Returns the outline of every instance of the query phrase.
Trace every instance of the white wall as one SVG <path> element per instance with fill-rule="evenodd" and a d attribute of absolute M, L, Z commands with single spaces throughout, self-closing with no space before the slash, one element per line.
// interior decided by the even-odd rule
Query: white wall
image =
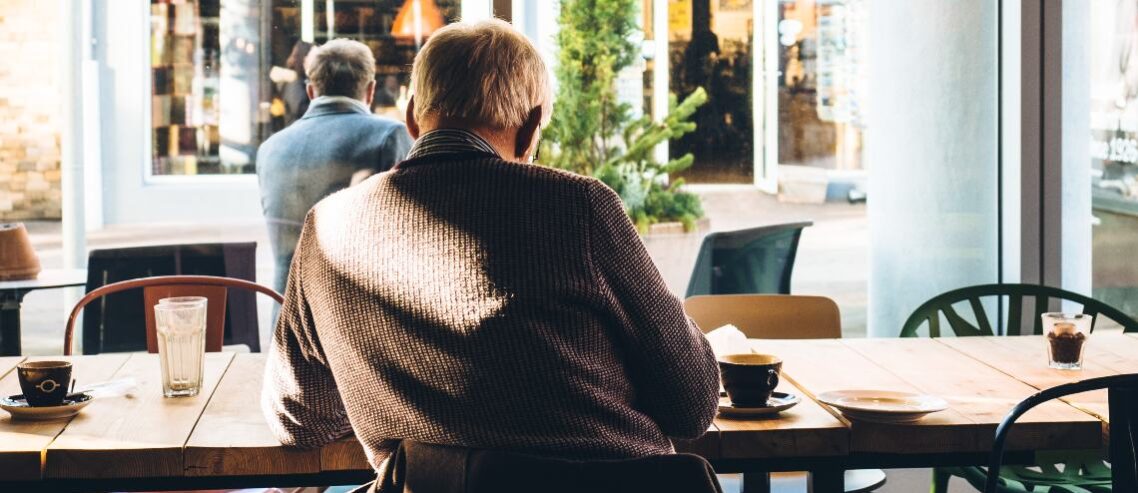
<path fill-rule="evenodd" d="M 872 171 L 868 184 L 871 263 L 869 286 L 868 330 L 871 336 L 896 336 L 911 311 L 932 296 L 952 288 L 996 281 L 998 264 L 997 151 L 997 3 L 987 0 L 961 0 L 950 2 L 915 2 L 911 0 L 873 0 L 870 5 L 869 92 L 872 121 L 866 132 L 866 160 Z"/>

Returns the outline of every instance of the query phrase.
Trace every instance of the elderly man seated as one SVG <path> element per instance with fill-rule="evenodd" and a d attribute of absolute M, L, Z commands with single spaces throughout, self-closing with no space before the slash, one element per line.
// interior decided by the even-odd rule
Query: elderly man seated
<path fill-rule="evenodd" d="M 412 79 L 415 93 L 407 109 L 407 128 L 417 141 L 406 159 L 388 171 L 324 199 L 308 213 L 290 271 L 285 301 L 269 355 L 262 403 L 273 430 L 283 443 L 315 448 L 354 432 L 382 478 L 400 441 L 512 452 L 559 459 L 623 459 L 674 453 L 670 438 L 696 438 L 706 432 L 718 405 L 718 369 L 709 345 L 662 280 L 615 193 L 598 180 L 531 164 L 542 127 L 550 118 L 551 92 L 547 69 L 534 46 L 508 24 L 497 20 L 452 24 L 434 33 L 414 61 Z"/>

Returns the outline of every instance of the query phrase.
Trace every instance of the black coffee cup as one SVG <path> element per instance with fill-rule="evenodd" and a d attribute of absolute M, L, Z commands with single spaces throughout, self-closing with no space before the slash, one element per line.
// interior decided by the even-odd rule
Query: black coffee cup
<path fill-rule="evenodd" d="M 766 407 L 772 393 L 779 383 L 779 376 L 783 360 L 775 356 L 762 354 L 736 354 L 722 356 L 718 361 L 723 385 L 733 405 L 739 407 Z"/>
<path fill-rule="evenodd" d="M 68 392 L 68 388 L 71 381 L 72 363 L 65 361 L 33 361 L 21 363 L 17 366 L 18 380 L 24 396 L 29 405 L 33 407 L 56 406 L 62 404 Z"/>

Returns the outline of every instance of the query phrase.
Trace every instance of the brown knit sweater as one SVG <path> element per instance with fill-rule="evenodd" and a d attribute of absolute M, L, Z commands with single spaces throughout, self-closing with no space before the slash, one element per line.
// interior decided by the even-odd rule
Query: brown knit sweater
<path fill-rule="evenodd" d="M 485 154 L 430 155 L 401 163 L 396 168 L 323 200 L 308 214 L 291 269 L 286 296 L 268 360 L 262 403 L 273 431 L 284 444 L 320 446 L 354 431 L 377 469 L 402 437 L 430 443 L 510 450 L 568 458 L 624 458 L 672 452 L 670 438 L 696 438 L 706 431 L 717 409 L 718 369 L 708 344 L 662 281 L 614 192 L 599 181 L 548 168 L 507 162 Z"/>

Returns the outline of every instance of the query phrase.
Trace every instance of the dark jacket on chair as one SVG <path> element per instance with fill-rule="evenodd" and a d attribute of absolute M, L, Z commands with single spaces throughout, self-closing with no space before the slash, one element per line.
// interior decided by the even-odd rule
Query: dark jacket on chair
<path fill-rule="evenodd" d="M 699 456 L 684 454 L 653 456 L 634 459 L 602 461 L 576 461 L 541 457 L 523 454 L 427 444 L 411 441 L 404 441 L 374 483 L 357 489 L 355 493 L 398 493 L 406 491 L 420 493 L 625 493 L 641 491 L 659 493 L 722 493 L 712 466 Z"/>

